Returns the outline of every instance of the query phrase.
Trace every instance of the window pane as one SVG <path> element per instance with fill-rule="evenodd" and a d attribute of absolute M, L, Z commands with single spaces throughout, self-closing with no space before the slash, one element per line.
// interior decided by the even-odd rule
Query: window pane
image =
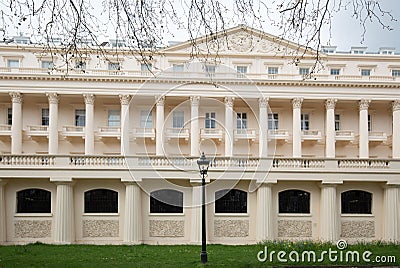
<path fill-rule="evenodd" d="M 8 125 L 12 125 L 12 108 L 8 108 L 7 111 L 7 123 Z"/>
<path fill-rule="evenodd" d="M 310 213 L 310 193 L 300 190 L 285 190 L 287 191 L 280 192 L 279 195 L 279 213 Z"/>
<path fill-rule="evenodd" d="M 117 63 L 112 62 L 108 63 L 108 70 L 120 70 L 120 63 Z"/>
<path fill-rule="evenodd" d="M 309 115 L 307 114 L 301 114 L 301 130 L 309 130 Z"/>
<path fill-rule="evenodd" d="M 7 67 L 10 68 L 19 68 L 19 60 L 8 60 L 7 63 Z"/>
<path fill-rule="evenodd" d="M 46 190 L 38 189 L 28 189 L 17 192 L 17 213 L 51 213 L 51 192 Z"/>
<path fill-rule="evenodd" d="M 75 64 L 75 69 L 82 69 L 82 70 L 86 69 L 86 62 L 80 61 L 76 61 Z"/>
<path fill-rule="evenodd" d="M 173 64 L 173 71 L 176 72 L 183 72 L 184 70 L 184 65 L 182 64 Z"/>
<path fill-rule="evenodd" d="M 41 67 L 44 69 L 51 69 L 53 66 L 53 62 L 49 61 L 42 61 L 41 63 Z"/>
<path fill-rule="evenodd" d="M 151 71 L 152 69 L 152 64 L 148 63 L 148 64 L 145 63 L 141 63 L 141 71 L 146 72 Z"/>
<path fill-rule="evenodd" d="M 212 112 L 210 113 L 206 113 L 205 124 L 205 128 L 214 129 L 216 128 L 215 113 L 216 112 Z"/>
<path fill-rule="evenodd" d="M 362 69 L 361 71 L 361 75 L 364 76 L 370 76 L 371 72 L 371 70 L 369 69 Z"/>
<path fill-rule="evenodd" d="M 83 109 L 79 109 L 75 110 L 75 126 L 85 126 L 85 110 Z"/>
<path fill-rule="evenodd" d="M 308 75 L 309 73 L 309 68 L 300 68 L 299 70 L 299 74 L 302 75 Z"/>
<path fill-rule="evenodd" d="M 340 73 L 340 69 L 331 69 L 330 72 L 331 75 L 339 75 Z"/>
<path fill-rule="evenodd" d="M 237 113 L 237 129 L 247 129 L 247 114 L 245 113 Z"/>
<path fill-rule="evenodd" d="M 113 126 L 118 127 L 120 126 L 120 110 L 109 110 L 108 113 L 108 126 L 113 127 Z"/>
<path fill-rule="evenodd" d="M 143 128 L 152 128 L 152 115 L 151 111 L 146 110 L 142 110 L 141 112 L 140 119 L 140 127 Z"/>
<path fill-rule="evenodd" d="M 278 67 L 268 67 L 268 74 L 278 74 Z"/>
<path fill-rule="evenodd" d="M 239 74 L 243 74 L 247 73 L 247 66 L 237 66 L 237 71 Z"/>
<path fill-rule="evenodd" d="M 372 125 L 371 116 L 372 115 L 368 114 L 368 131 L 372 131 Z"/>
<path fill-rule="evenodd" d="M 183 128 L 184 126 L 184 112 L 182 111 L 174 111 L 173 114 L 173 128 Z"/>
<path fill-rule="evenodd" d="M 43 110 L 42 108 L 42 112 L 41 125 L 44 126 L 49 126 L 49 110 L 48 108 L 44 108 Z"/>
<path fill-rule="evenodd" d="M 233 190 L 221 190 L 215 193 L 215 213 L 247 213 L 247 193 L 243 191 L 235 189 L 231 189 Z"/>
<path fill-rule="evenodd" d="M 392 76 L 399 77 L 400 75 L 400 70 L 392 70 Z"/>
<path fill-rule="evenodd" d="M 357 214 L 371 214 L 372 202 L 372 194 L 364 191 L 356 190 L 350 190 L 352 191 L 347 191 L 342 193 L 341 196 L 341 209 L 342 213 Z"/>
<path fill-rule="evenodd" d="M 183 193 L 175 190 L 170 190 L 165 189 L 167 190 L 161 190 L 155 191 L 150 194 L 150 213 L 183 213 Z"/>
<path fill-rule="evenodd" d="M 279 118 L 277 113 L 273 113 L 275 114 L 268 114 L 268 129 L 274 130 L 278 130 L 279 128 L 279 121 L 278 117 Z"/>
<path fill-rule="evenodd" d="M 118 192 L 112 190 L 104 189 L 96 189 L 89 191 L 85 192 L 84 197 L 84 213 L 118 213 Z"/>
<path fill-rule="evenodd" d="M 335 131 L 339 131 L 340 129 L 340 116 L 341 115 L 337 114 L 335 116 Z"/>

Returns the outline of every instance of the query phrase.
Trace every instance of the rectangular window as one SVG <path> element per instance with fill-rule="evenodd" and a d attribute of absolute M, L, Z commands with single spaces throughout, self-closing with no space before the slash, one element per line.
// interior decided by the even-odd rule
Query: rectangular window
<path fill-rule="evenodd" d="M 278 74 L 278 67 L 268 67 L 268 68 L 267 71 L 268 69 L 268 74 Z"/>
<path fill-rule="evenodd" d="M 279 125 L 278 124 L 279 118 L 278 113 L 274 113 L 272 114 L 268 114 L 268 129 L 274 130 L 278 130 L 279 129 Z"/>
<path fill-rule="evenodd" d="M 53 62 L 51 61 L 42 61 L 41 64 L 41 68 L 44 69 L 51 69 L 53 66 Z"/>
<path fill-rule="evenodd" d="M 309 130 L 309 114 L 301 114 L 301 130 Z"/>
<path fill-rule="evenodd" d="M 340 69 L 330 69 L 330 75 L 340 75 Z"/>
<path fill-rule="evenodd" d="M 205 68 L 206 76 L 213 77 L 215 76 L 216 68 L 216 66 L 214 65 L 206 65 Z"/>
<path fill-rule="evenodd" d="M 184 64 L 173 64 L 173 72 L 183 72 L 184 70 Z"/>
<path fill-rule="evenodd" d="M 236 67 L 237 71 L 237 74 L 239 75 L 237 75 L 240 79 L 240 77 L 244 77 L 244 76 L 247 72 L 247 68 L 249 67 L 245 66 L 238 66 Z"/>
<path fill-rule="evenodd" d="M 75 69 L 85 70 L 86 68 L 86 62 L 82 61 L 76 61 L 75 64 Z"/>
<path fill-rule="evenodd" d="M 372 125 L 371 116 L 372 115 L 368 114 L 368 131 L 371 132 L 372 130 Z"/>
<path fill-rule="evenodd" d="M 174 111 L 173 114 L 173 128 L 178 128 L 180 129 L 184 127 L 184 112 L 182 111 Z"/>
<path fill-rule="evenodd" d="M 113 71 L 122 69 L 120 67 L 120 63 L 116 62 L 109 62 L 108 65 L 108 70 L 113 70 Z"/>
<path fill-rule="evenodd" d="M 111 127 L 119 127 L 120 125 L 121 114 L 120 110 L 109 110 L 108 113 L 108 126 Z"/>
<path fill-rule="evenodd" d="M 206 113 L 205 118 L 205 128 L 211 129 L 215 129 L 216 127 L 215 112 L 208 112 L 210 113 Z"/>
<path fill-rule="evenodd" d="M 41 125 L 44 126 L 49 126 L 49 109 L 47 108 L 43 108 L 41 111 Z"/>
<path fill-rule="evenodd" d="M 371 70 L 369 69 L 361 69 L 361 76 L 370 76 L 371 74 Z"/>
<path fill-rule="evenodd" d="M 85 109 L 76 109 L 75 112 L 75 126 L 85 126 Z"/>
<path fill-rule="evenodd" d="M 299 68 L 299 74 L 302 75 L 308 75 L 309 73 L 309 68 Z"/>
<path fill-rule="evenodd" d="M 247 129 L 247 114 L 245 113 L 237 113 L 237 129 Z"/>
<path fill-rule="evenodd" d="M 7 123 L 8 125 L 12 125 L 12 108 L 8 108 L 7 111 Z"/>
<path fill-rule="evenodd" d="M 147 72 L 152 71 L 152 64 L 150 63 L 141 63 L 141 71 L 143 72 Z"/>
<path fill-rule="evenodd" d="M 340 114 L 335 114 L 335 131 L 339 131 L 341 129 L 340 124 Z"/>
<path fill-rule="evenodd" d="M 11 59 L 7 61 L 7 67 L 10 68 L 19 68 L 20 63 L 19 60 L 11 60 Z"/>
<path fill-rule="evenodd" d="M 142 110 L 140 116 L 140 127 L 143 128 L 152 128 L 152 112 L 148 110 Z"/>
<path fill-rule="evenodd" d="M 395 77 L 399 77 L 400 75 L 400 70 L 392 70 L 392 76 Z"/>

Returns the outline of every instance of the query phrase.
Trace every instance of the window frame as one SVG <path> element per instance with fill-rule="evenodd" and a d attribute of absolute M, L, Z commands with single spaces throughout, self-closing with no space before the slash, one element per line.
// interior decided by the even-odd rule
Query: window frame
<path fill-rule="evenodd" d="M 392 77 L 400 77 L 400 69 L 392 69 L 391 71 Z"/>
<path fill-rule="evenodd" d="M 206 112 L 205 115 L 205 129 L 216 129 L 216 112 Z"/>
<path fill-rule="evenodd" d="M 279 67 L 275 66 L 268 66 L 267 69 L 267 74 L 270 75 L 275 75 L 279 74 Z M 273 70 L 275 71 L 272 71 Z"/>
<path fill-rule="evenodd" d="M 340 73 L 341 69 L 339 68 L 331 68 L 330 71 L 330 75 L 340 75 Z"/>
<path fill-rule="evenodd" d="M 214 213 L 222 215 L 233 214 L 245 215 L 248 214 L 249 208 L 249 204 L 248 200 L 249 196 L 248 192 L 243 190 L 234 188 L 235 189 L 223 189 L 215 192 L 214 195 L 215 199 L 214 206 Z M 229 208 L 225 208 L 221 202 L 227 203 L 233 206 Z M 244 201 L 244 204 L 240 203 Z"/>
<path fill-rule="evenodd" d="M 302 132 L 304 130 L 310 130 L 310 115 L 307 113 L 301 113 L 301 128 Z"/>
<path fill-rule="evenodd" d="M 278 130 L 279 128 L 279 113 L 268 113 L 268 130 Z"/>
<path fill-rule="evenodd" d="M 121 127 L 121 111 L 116 109 L 109 109 L 107 115 L 107 126 L 110 127 Z M 116 116 L 116 118 L 111 118 L 114 116 Z M 112 114 L 113 113 L 115 114 Z"/>
<path fill-rule="evenodd" d="M 310 67 L 299 67 L 299 75 L 305 76 L 310 75 Z"/>
<path fill-rule="evenodd" d="M 311 215 L 311 193 L 307 191 L 299 189 L 285 189 L 287 190 L 283 190 L 278 193 L 278 214 L 301 215 Z M 280 199 L 285 197 L 290 200 L 285 200 L 293 205 L 291 209 L 288 204 L 282 204 Z M 301 200 L 299 197 L 300 194 L 305 194 L 307 195 L 306 200 Z M 297 194 L 297 196 L 290 196 L 290 193 L 295 194 Z M 295 199 L 296 203 L 292 204 Z M 283 210 L 284 206 L 287 209 Z M 283 196 L 286 195 L 288 196 Z M 289 211 L 292 210 L 294 211 Z"/>
<path fill-rule="evenodd" d="M 153 127 L 153 119 L 152 110 L 141 110 L 140 113 L 140 128 L 145 129 L 152 129 Z"/>
<path fill-rule="evenodd" d="M 108 62 L 108 70 L 111 71 L 120 71 L 121 69 L 121 63 L 119 62 Z"/>
<path fill-rule="evenodd" d="M 54 65 L 53 61 L 46 60 L 42 60 L 41 63 L 41 68 L 44 69 L 51 69 L 55 66 Z M 47 65 L 47 67 L 44 66 Z"/>
<path fill-rule="evenodd" d="M 248 128 L 248 122 L 247 113 L 245 112 L 239 112 L 237 113 L 236 114 L 236 129 L 240 129 L 244 130 Z"/>
<path fill-rule="evenodd" d="M 340 131 L 341 129 L 340 114 L 336 114 L 334 115 L 335 117 L 335 131 Z"/>
<path fill-rule="evenodd" d="M 17 69 L 21 67 L 21 61 L 20 59 L 10 58 L 12 59 L 7 59 L 7 68 L 13 69 Z M 12 66 L 12 64 L 10 64 L 11 62 L 18 63 L 17 66 Z"/>
<path fill-rule="evenodd" d="M 373 193 L 371 192 L 366 191 L 358 189 L 351 189 L 353 190 L 349 190 L 341 192 L 340 198 L 340 202 L 341 208 L 340 213 L 343 215 L 365 215 L 372 216 L 373 214 Z M 347 201 L 343 199 L 345 194 L 361 195 L 362 194 L 364 198 L 368 197 L 371 199 L 369 200 L 361 200 L 360 205 L 369 201 L 369 203 L 366 208 L 360 209 L 362 210 L 364 209 L 370 212 L 358 212 L 361 210 L 358 208 L 350 208 L 350 206 L 348 203 L 347 205 L 343 202 Z M 355 203 L 354 200 L 357 196 L 353 196 L 353 200 L 348 202 L 350 203 Z M 352 212 L 351 210 L 358 210 Z"/>
<path fill-rule="evenodd" d="M 49 108 L 42 108 L 41 111 L 41 126 L 49 126 L 49 118 L 50 120 Z"/>
<path fill-rule="evenodd" d="M 185 123 L 184 116 L 184 111 L 179 110 L 174 110 L 172 114 L 172 128 L 176 129 L 180 129 L 184 128 Z"/>
<path fill-rule="evenodd" d="M 16 204 L 15 213 L 18 214 L 48 214 L 52 213 L 52 194 L 50 190 L 39 188 L 25 188 L 27 189 L 22 189 L 16 192 Z M 39 200 L 39 202 L 45 202 L 46 207 L 42 204 L 38 205 L 36 205 L 36 211 L 30 211 L 22 210 L 21 212 L 21 208 L 27 206 L 27 204 L 22 205 L 20 201 L 20 198 L 24 197 L 23 196 L 19 196 L 29 191 L 33 191 L 34 190 L 40 192 L 42 195 L 46 193 L 45 200 Z M 25 197 L 25 198 L 29 198 L 29 202 L 30 201 L 34 200 L 34 197 L 30 196 L 29 197 Z"/>
<path fill-rule="evenodd" d="M 172 189 L 158 189 L 150 193 L 149 200 L 149 213 L 152 214 L 176 214 L 180 215 L 184 214 L 184 193 L 180 191 Z M 165 194 L 169 198 L 178 198 L 175 200 L 165 200 L 164 197 L 153 197 L 158 194 Z M 173 194 L 177 194 L 174 197 Z"/>
<path fill-rule="evenodd" d="M 184 72 L 184 64 L 182 63 L 174 63 L 173 65 L 172 63 L 172 68 L 173 72 L 180 73 Z"/>
<path fill-rule="evenodd" d="M 119 206 L 119 200 L 120 196 L 118 191 L 112 189 L 102 188 L 94 188 L 96 189 L 91 189 L 84 192 L 83 195 L 83 213 L 86 214 L 118 214 L 120 209 Z M 104 194 L 101 196 L 97 196 L 97 200 L 95 197 L 90 197 L 94 199 L 91 200 L 87 200 L 87 198 L 88 194 L 92 194 L 96 195 L 96 192 L 100 192 L 101 190 Z M 87 205 L 89 201 L 95 202 L 93 203 L 97 205 L 93 208 L 94 207 L 87 207 Z M 105 205 L 106 209 L 99 210 L 99 203 L 103 201 L 103 205 Z M 114 199 L 115 197 L 115 200 L 106 199 L 109 198 Z M 115 202 L 116 203 L 111 203 L 111 202 Z M 91 208 L 90 210 L 88 209 Z"/>
<path fill-rule="evenodd" d="M 368 121 L 367 126 L 368 124 L 367 128 L 368 126 L 368 132 L 371 132 L 372 130 L 372 118 L 371 114 L 368 114 L 368 118 L 367 116 L 368 120 L 367 118 Z"/>
<path fill-rule="evenodd" d="M 7 125 L 12 125 L 12 107 L 8 107 L 7 110 Z"/>
<path fill-rule="evenodd" d="M 78 127 L 85 127 L 86 123 L 86 110 L 84 109 L 75 109 L 75 123 L 74 125 Z M 82 113 L 83 114 L 78 114 L 78 113 Z M 83 121 L 83 126 L 82 124 Z M 80 122 L 82 123 L 79 123 Z"/>
<path fill-rule="evenodd" d="M 370 69 L 362 68 L 360 71 L 360 75 L 363 76 L 371 76 L 372 70 Z"/>

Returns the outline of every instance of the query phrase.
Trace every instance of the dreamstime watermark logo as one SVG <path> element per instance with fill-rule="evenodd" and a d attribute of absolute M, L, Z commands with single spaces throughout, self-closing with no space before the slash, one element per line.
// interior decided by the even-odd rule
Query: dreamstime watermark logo
<path fill-rule="evenodd" d="M 328 261 L 332 263 L 358 263 L 362 262 L 367 263 L 396 263 L 396 256 L 388 256 L 378 255 L 374 256 L 373 252 L 366 250 L 347 250 L 348 246 L 347 242 L 344 240 L 339 240 L 336 244 L 336 248 L 329 247 L 327 250 L 316 251 L 318 250 L 291 250 L 290 252 L 283 250 L 276 251 L 265 246 L 264 250 L 260 250 L 257 255 L 258 261 L 271 263 L 276 262 L 285 263 L 289 262 L 296 263 L 320 263 Z"/>

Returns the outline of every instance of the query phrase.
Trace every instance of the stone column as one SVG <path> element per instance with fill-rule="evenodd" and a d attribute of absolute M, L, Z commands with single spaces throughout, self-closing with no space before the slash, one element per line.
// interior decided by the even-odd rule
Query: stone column
<path fill-rule="evenodd" d="M 202 220 L 202 188 L 201 183 L 192 183 L 192 197 L 191 218 L 191 225 L 190 242 L 193 244 L 200 244 L 202 240 L 202 224 L 201 226 Z"/>
<path fill-rule="evenodd" d="M 259 150 L 259 157 L 264 158 L 268 157 L 268 106 L 269 98 L 263 97 L 259 99 Z"/>
<path fill-rule="evenodd" d="M 272 201 L 273 203 L 272 190 L 272 183 L 263 183 L 257 190 L 257 221 L 256 225 L 257 235 L 256 241 L 261 242 L 267 240 L 274 240 L 274 229 L 275 223 L 274 225 L 273 214 L 274 216 Z"/>
<path fill-rule="evenodd" d="M 190 97 L 191 107 L 191 111 L 190 132 L 191 152 L 191 156 L 195 157 L 199 156 L 199 105 L 200 97 L 198 96 L 192 96 Z"/>
<path fill-rule="evenodd" d="M 49 93 L 45 94 L 47 95 L 49 102 L 49 125 L 48 130 L 49 134 L 48 141 L 48 153 L 51 154 L 57 154 L 58 152 L 58 111 L 59 95 L 56 93 Z"/>
<path fill-rule="evenodd" d="M 129 126 L 130 119 L 129 121 L 129 104 L 131 99 L 131 95 L 119 95 L 121 106 L 121 125 L 120 130 L 121 140 L 121 155 L 129 155 L 130 151 Z"/>
<path fill-rule="evenodd" d="M 232 157 L 233 155 L 233 140 L 234 142 L 233 133 L 233 113 L 234 97 L 225 97 L 224 101 L 225 103 L 225 157 Z"/>
<path fill-rule="evenodd" d="M 321 188 L 321 193 L 320 216 L 320 239 L 324 241 L 331 241 L 335 242 L 339 237 L 339 217 L 337 205 L 337 200 L 336 185 L 327 183 L 327 184 L 322 183 Z"/>
<path fill-rule="evenodd" d="M 11 140 L 11 154 L 21 154 L 22 152 L 22 104 L 23 98 L 21 93 L 17 92 L 11 92 L 10 94 L 12 102 L 12 124 L 11 129 L 12 133 Z"/>
<path fill-rule="evenodd" d="M 165 96 L 157 96 L 155 97 L 156 101 L 156 155 L 158 156 L 162 156 L 163 154 L 163 136 L 164 116 L 164 110 Z"/>
<path fill-rule="evenodd" d="M 392 106 L 393 115 L 392 118 L 392 124 L 393 128 L 392 133 L 392 158 L 395 159 L 399 159 L 400 157 L 400 99 L 398 99 L 393 101 Z"/>
<path fill-rule="evenodd" d="M 88 155 L 93 155 L 94 153 L 94 108 L 95 96 L 92 94 L 83 94 L 85 102 L 85 154 Z"/>
<path fill-rule="evenodd" d="M 7 241 L 6 222 L 7 224 L 6 218 L 6 214 L 5 191 L 4 189 L 7 182 L 5 180 L 1 179 L 0 180 L 0 243 L 5 242 Z"/>
<path fill-rule="evenodd" d="M 292 100 L 293 112 L 293 128 L 292 132 L 293 138 L 293 157 L 301 157 L 302 155 L 302 141 L 301 120 L 301 108 L 303 100 L 303 98 L 295 98 Z"/>
<path fill-rule="evenodd" d="M 331 99 L 327 99 L 325 102 L 326 112 L 326 141 L 325 156 L 328 158 L 335 158 L 335 139 L 336 135 L 335 128 L 335 107 L 337 100 L 332 98 Z"/>
<path fill-rule="evenodd" d="M 363 99 L 359 101 L 359 158 L 369 158 L 369 141 L 368 122 L 368 110 L 371 100 Z"/>
<path fill-rule="evenodd" d="M 384 231 L 383 238 L 385 241 L 396 242 L 400 242 L 400 185 L 386 185 L 384 188 L 384 215 L 383 219 L 384 223 Z"/>
<path fill-rule="evenodd" d="M 136 182 L 125 182 L 126 187 L 125 202 L 125 211 L 124 234 L 124 243 L 137 244 L 141 243 L 142 239 L 142 224 L 141 219 L 142 221 L 141 207 L 142 209 L 141 202 L 141 190 Z"/>
<path fill-rule="evenodd" d="M 73 185 L 72 179 L 64 179 L 52 178 L 51 181 L 56 183 L 57 187 L 56 201 L 54 231 L 54 243 L 67 244 L 75 242 L 75 232 L 74 228 L 75 224 L 74 215 Z"/>

